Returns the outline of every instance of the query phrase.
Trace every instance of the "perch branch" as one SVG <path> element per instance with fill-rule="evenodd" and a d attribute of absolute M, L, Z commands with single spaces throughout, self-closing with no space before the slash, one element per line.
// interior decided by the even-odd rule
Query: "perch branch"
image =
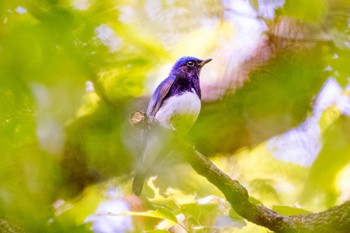
<path fill-rule="evenodd" d="M 350 230 L 350 201 L 338 206 L 333 207 L 325 211 L 319 213 L 303 214 L 291 216 L 286 216 L 279 214 L 272 210 L 262 205 L 252 203 L 249 199 L 248 191 L 237 181 L 232 179 L 217 167 L 206 157 L 199 152 L 190 144 L 177 136 L 172 132 L 167 132 L 173 136 L 173 141 L 177 146 L 177 148 L 184 148 L 183 156 L 186 160 L 198 174 L 204 177 L 221 191 L 234 210 L 240 215 L 247 220 L 258 225 L 265 227 L 275 232 L 280 233 L 348 233 Z M 131 124 L 139 126 L 143 128 L 145 127 L 144 121 L 149 121 L 144 115 L 144 113 L 136 112 L 130 118 L 137 117 L 137 119 L 130 120 Z M 155 125 L 158 131 L 160 127 L 153 122 L 147 122 L 148 128 L 153 128 Z"/>
<path fill-rule="evenodd" d="M 315 233 L 345 233 L 350 231 L 350 201 L 346 202 L 342 205 L 333 207 L 323 212 L 290 216 L 283 216 L 264 206 L 255 204 L 249 201 L 249 196 L 247 190 L 237 181 L 232 179 L 218 168 L 207 158 L 184 141 L 180 143 L 187 148 L 188 153 L 184 153 L 186 159 L 197 173 L 205 178 L 219 189 L 225 196 L 227 200 L 235 211 L 244 218 L 251 222 L 265 227 L 273 231 L 281 233 L 314 232 Z"/>

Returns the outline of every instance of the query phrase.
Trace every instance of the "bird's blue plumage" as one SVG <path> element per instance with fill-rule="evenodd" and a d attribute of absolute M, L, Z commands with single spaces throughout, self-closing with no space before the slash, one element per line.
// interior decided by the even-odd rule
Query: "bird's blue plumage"
<path fill-rule="evenodd" d="M 187 62 L 190 61 L 200 62 L 203 61 L 195 57 L 187 56 L 183 56 L 185 57 L 182 57 L 176 61 L 172 68 L 171 73 L 174 71 L 178 70 L 181 66 L 186 65 Z"/>
<path fill-rule="evenodd" d="M 169 77 L 162 81 L 156 89 L 152 96 L 147 109 L 147 115 L 149 116 L 153 116 L 153 118 L 161 106 L 164 101 L 165 98 L 174 82 L 177 76 L 171 75 Z"/>

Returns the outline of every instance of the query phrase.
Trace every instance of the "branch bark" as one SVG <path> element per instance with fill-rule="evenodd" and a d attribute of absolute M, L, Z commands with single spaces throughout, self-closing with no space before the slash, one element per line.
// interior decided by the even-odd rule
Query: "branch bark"
<path fill-rule="evenodd" d="M 219 189 L 225 196 L 227 200 L 235 211 L 244 218 L 249 221 L 267 228 L 275 232 L 282 233 L 338 233 L 345 233 L 350 232 L 350 201 L 338 206 L 333 207 L 323 212 L 290 216 L 283 216 L 264 206 L 255 204 L 249 201 L 249 195 L 246 189 L 237 181 L 232 179 L 218 168 L 208 159 L 203 155 L 192 147 L 182 140 L 181 145 L 185 147 L 188 153 L 184 153 L 186 159 L 197 173 L 205 178 Z"/>
<path fill-rule="evenodd" d="M 190 144 L 172 132 L 167 132 L 173 139 L 173 141 L 177 148 L 184 148 L 183 154 L 184 158 L 198 174 L 204 177 L 221 191 L 234 210 L 240 215 L 247 220 L 258 225 L 265 227 L 277 233 L 346 233 L 350 232 L 350 200 L 341 205 L 333 207 L 325 211 L 319 213 L 303 214 L 291 216 L 286 216 L 279 214 L 272 210 L 262 205 L 252 203 L 249 199 L 248 191 L 237 181 L 232 179 L 217 167 L 206 157 L 199 152 Z M 169 131 L 160 127 L 157 123 L 149 121 L 144 113 L 137 112 L 132 115 L 130 119 L 130 123 L 145 128 L 152 128 L 156 127 L 159 130 Z"/>

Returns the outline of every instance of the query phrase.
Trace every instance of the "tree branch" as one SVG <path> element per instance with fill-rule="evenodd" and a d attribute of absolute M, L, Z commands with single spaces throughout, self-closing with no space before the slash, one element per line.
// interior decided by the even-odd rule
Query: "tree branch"
<path fill-rule="evenodd" d="M 217 167 L 206 157 L 199 152 L 190 144 L 172 132 L 166 132 L 172 137 L 177 148 L 184 148 L 183 156 L 196 172 L 200 175 L 204 177 L 221 191 L 234 210 L 240 215 L 247 220 L 258 225 L 263 226 L 275 232 L 280 233 L 348 233 L 350 230 L 350 201 L 338 206 L 333 207 L 323 212 L 290 216 L 286 216 L 279 214 L 272 210 L 262 205 L 255 204 L 250 201 L 248 191 L 237 181 L 232 179 Z M 134 125 L 138 125 L 143 128 L 145 127 L 145 120 L 148 128 L 154 128 L 155 125 L 158 131 L 161 127 L 156 123 L 148 120 L 144 113 L 137 112 L 132 115 L 130 123 Z M 165 129 L 163 131 L 169 131 Z M 138 119 L 133 119 L 133 117 Z"/>
<path fill-rule="evenodd" d="M 186 149 L 188 153 L 184 153 L 186 159 L 197 173 L 205 178 L 219 189 L 225 196 L 227 200 L 235 211 L 244 218 L 251 222 L 265 227 L 273 231 L 281 233 L 311 232 L 324 233 L 345 233 L 350 231 L 350 201 L 346 202 L 342 205 L 333 207 L 323 212 L 318 213 L 306 214 L 291 216 L 283 216 L 264 206 L 255 204 L 249 201 L 249 196 L 247 190 L 237 181 L 232 179 L 218 168 L 208 159 L 203 155 L 192 147 L 187 142 L 182 141 L 181 143 Z"/>

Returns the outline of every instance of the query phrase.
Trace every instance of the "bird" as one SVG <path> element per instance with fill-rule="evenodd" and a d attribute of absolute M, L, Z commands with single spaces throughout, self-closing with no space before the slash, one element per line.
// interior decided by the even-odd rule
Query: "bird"
<path fill-rule="evenodd" d="M 201 105 L 200 73 L 203 66 L 213 59 L 201 59 L 190 56 L 185 56 L 178 59 L 170 70 L 168 77 L 161 82 L 155 90 L 151 98 L 147 108 L 146 115 L 149 119 L 155 119 L 163 127 L 175 131 L 178 135 L 182 135 L 186 134 L 195 122 L 200 112 Z M 144 181 L 148 174 L 149 170 L 156 162 L 162 151 L 162 145 L 164 145 L 159 136 L 145 133 L 147 137 L 143 152 L 136 166 L 136 170 L 132 185 L 132 190 L 135 195 L 140 196 L 142 191 Z"/>

